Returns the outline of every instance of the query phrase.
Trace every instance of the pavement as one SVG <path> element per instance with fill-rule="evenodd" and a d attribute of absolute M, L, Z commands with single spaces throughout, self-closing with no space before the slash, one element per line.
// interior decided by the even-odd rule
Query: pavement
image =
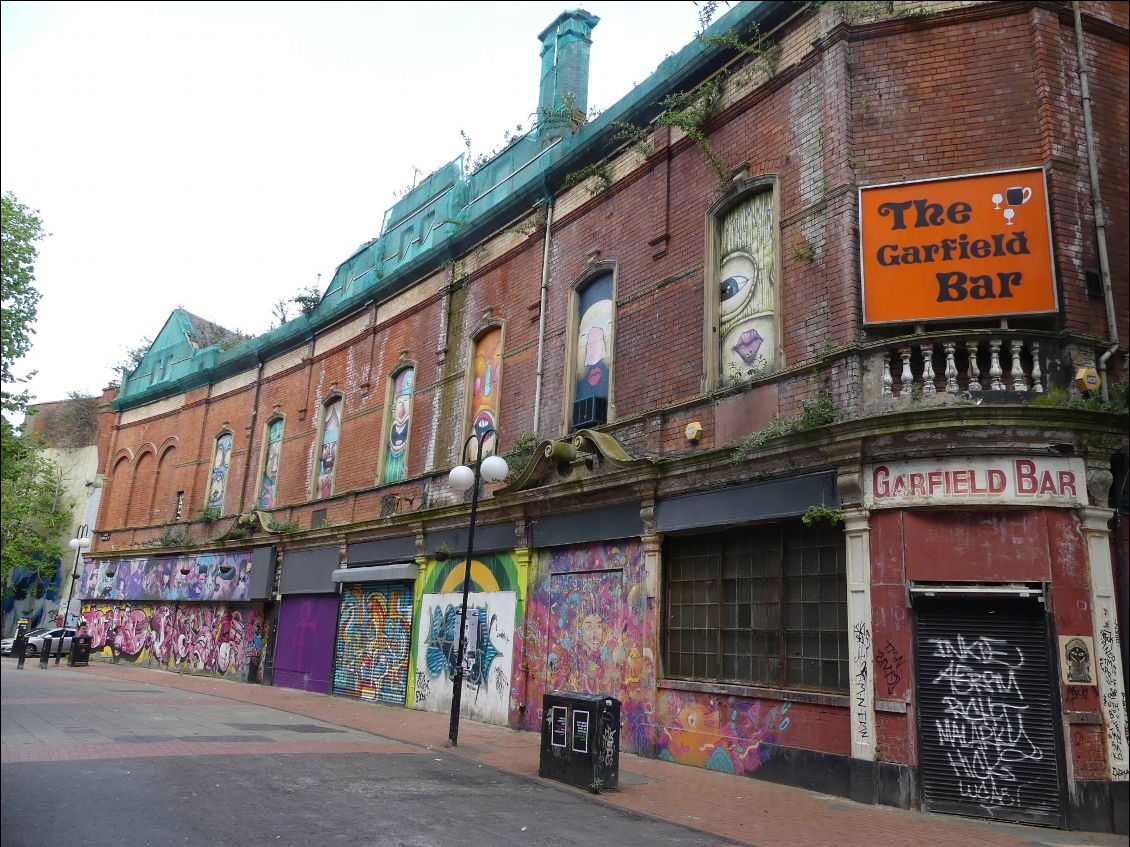
<path fill-rule="evenodd" d="M 910 847 L 952 847 L 959 844 L 992 847 L 1099 847 L 1128 844 L 1124 836 L 1061 831 L 859 804 L 846 799 L 624 753 L 620 756 L 620 789 L 596 794 L 537 776 L 541 743 L 538 734 L 461 720 L 458 748 L 446 748 L 449 716 L 288 689 L 97 662 L 80 669 L 28 664 L 19 672 L 11 659 L 0 664 L 3 687 L 3 731 L 0 735 L 0 761 L 8 775 L 16 764 L 213 756 L 254 756 L 311 753 L 352 756 L 453 758 L 470 767 L 488 766 L 520 779 L 513 783 L 571 794 L 582 801 L 688 830 L 678 842 L 785 847 L 903 845 Z M 36 717 L 37 708 L 58 707 L 73 715 L 97 705 L 100 714 L 96 724 L 71 719 L 48 723 Z M 36 675 L 34 690 L 13 679 L 14 674 Z M 135 707 L 150 704 L 157 707 L 144 712 L 143 723 Z M 712 836 L 706 842 L 690 833 Z M 223 724 L 214 718 L 222 708 Z"/>

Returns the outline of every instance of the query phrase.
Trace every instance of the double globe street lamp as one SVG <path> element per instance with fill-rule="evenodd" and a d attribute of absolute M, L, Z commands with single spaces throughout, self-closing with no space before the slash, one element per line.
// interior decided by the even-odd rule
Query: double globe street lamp
<path fill-rule="evenodd" d="M 92 541 L 89 524 L 83 524 L 78 529 L 75 537 L 69 540 L 68 545 L 76 553 L 66 602 L 62 606 L 56 620 L 56 625 L 66 628 L 72 613 L 70 607 L 74 599 L 74 590 L 79 574 L 78 568 L 83 551 L 91 547 Z M 65 633 L 59 637 L 59 644 L 55 664 L 58 665 L 62 656 Z"/>
<path fill-rule="evenodd" d="M 449 485 L 456 492 L 463 493 L 471 489 L 472 495 L 461 609 L 457 624 L 459 639 L 453 679 L 453 688 L 449 734 L 450 747 L 457 747 L 464 671 L 464 660 L 467 637 L 467 612 L 478 498 L 480 482 L 500 482 L 508 476 L 509 469 L 505 460 L 497 455 L 483 456 L 483 445 L 490 436 L 498 436 L 494 429 L 489 428 L 484 431 L 474 433 L 468 437 L 463 446 L 462 457 L 464 463 L 452 469 L 449 475 Z M 473 442 L 474 446 L 474 464 L 469 467 L 467 458 L 468 448 Z"/>
<path fill-rule="evenodd" d="M 71 615 L 70 605 L 74 598 L 74 590 L 79 574 L 78 568 L 83 551 L 90 548 L 92 541 L 90 534 L 90 528 L 86 523 L 77 528 L 76 537 L 69 540 L 68 545 L 75 553 L 75 557 L 67 599 L 60 613 L 62 620 L 56 622 L 61 626 L 66 626 Z"/>

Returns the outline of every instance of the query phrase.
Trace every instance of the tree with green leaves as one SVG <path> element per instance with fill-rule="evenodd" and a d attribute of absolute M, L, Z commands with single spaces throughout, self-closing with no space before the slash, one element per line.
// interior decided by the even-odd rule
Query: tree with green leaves
<path fill-rule="evenodd" d="M 7 588 L 14 568 L 36 570 L 50 581 L 54 576 L 57 564 L 64 551 L 62 543 L 58 540 L 71 525 L 73 504 L 65 499 L 60 471 L 56 463 L 49 459 L 26 437 L 16 436 L 7 420 L 0 421 L 3 471 L 0 481 L 0 582 Z"/>
<path fill-rule="evenodd" d="M 14 363 L 29 351 L 40 294 L 35 287 L 35 262 L 39 253 L 35 243 L 46 236 L 37 212 L 20 203 L 11 191 L 2 197 L 2 243 L 0 247 L 0 261 L 2 265 L 2 290 L 0 296 L 0 380 L 2 384 L 2 411 L 10 413 L 22 413 L 28 404 L 28 391 L 13 392 L 11 387 L 27 379 L 14 373 Z"/>
<path fill-rule="evenodd" d="M 26 413 L 29 400 L 28 392 L 10 390 L 28 377 L 15 374 L 15 362 L 29 351 L 40 294 L 35 285 L 36 242 L 45 236 L 39 214 L 22 205 L 10 191 L 2 197 L 2 263 L 0 330 L 0 377 L 3 387 L 0 421 L 0 582 L 7 591 L 14 568 L 32 569 L 52 579 L 63 550 L 59 538 L 70 526 L 73 504 L 65 500 L 60 470 L 41 450 L 32 436 L 18 433 L 6 415 Z"/>

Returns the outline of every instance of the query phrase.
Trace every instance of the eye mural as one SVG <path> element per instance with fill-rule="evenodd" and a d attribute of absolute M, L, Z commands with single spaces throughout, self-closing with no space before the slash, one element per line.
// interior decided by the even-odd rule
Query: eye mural
<path fill-rule="evenodd" d="M 231 453 L 233 437 L 231 433 L 224 433 L 216 439 L 208 491 L 207 508 L 221 510 L 225 492 Z"/>
<path fill-rule="evenodd" d="M 499 387 L 501 375 L 501 349 L 502 331 L 500 327 L 495 327 L 480 336 L 475 346 L 471 393 L 471 432 L 480 436 L 492 429 L 497 429 L 497 423 L 499 404 Z M 495 452 L 496 436 L 492 435 L 482 441 L 483 455 L 490 455 Z"/>
<path fill-rule="evenodd" d="M 332 496 L 341 422 L 342 399 L 338 397 L 325 405 L 323 430 L 318 460 L 318 472 L 316 493 L 318 497 L 324 498 Z"/>
<path fill-rule="evenodd" d="M 574 369 L 575 386 L 574 401 L 590 397 L 609 398 L 609 359 L 613 344 L 613 331 L 612 274 L 608 273 L 598 278 L 579 291 L 578 314 L 579 318 Z"/>
<path fill-rule="evenodd" d="M 277 501 L 277 487 L 284 421 L 280 418 L 269 422 L 266 443 L 266 455 L 261 483 L 259 499 L 259 509 L 270 509 L 274 507 Z"/>
<path fill-rule="evenodd" d="M 719 276 L 719 380 L 723 385 L 752 376 L 760 369 L 774 366 L 776 357 L 774 229 L 772 191 L 763 191 L 744 201 L 724 217 L 720 233 L 721 262 Z"/>
<path fill-rule="evenodd" d="M 412 402 L 415 378 L 413 368 L 409 367 L 400 371 L 393 379 L 391 406 L 388 418 L 386 452 L 382 480 L 386 483 L 402 480 L 406 477 L 407 450 L 411 423 Z"/>

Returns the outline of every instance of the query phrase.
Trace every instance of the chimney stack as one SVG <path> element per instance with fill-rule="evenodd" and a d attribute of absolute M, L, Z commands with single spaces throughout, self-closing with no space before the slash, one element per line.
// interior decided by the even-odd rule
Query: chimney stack
<path fill-rule="evenodd" d="M 541 58 L 541 72 L 538 111 L 538 136 L 543 145 L 572 131 L 575 114 L 579 113 L 579 122 L 583 123 L 587 110 L 589 63 L 592 30 L 600 19 L 580 8 L 561 13 L 538 37 L 542 41 Z"/>

